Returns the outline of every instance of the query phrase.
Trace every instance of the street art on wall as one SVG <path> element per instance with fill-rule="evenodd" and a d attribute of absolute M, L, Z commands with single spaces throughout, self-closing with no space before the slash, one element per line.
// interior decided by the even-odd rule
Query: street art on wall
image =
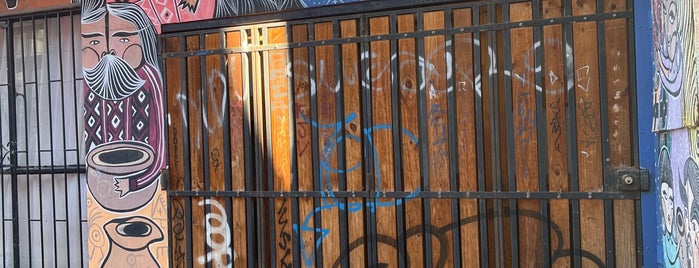
<path fill-rule="evenodd" d="M 160 174 L 165 165 L 163 102 L 162 80 L 157 59 L 157 31 L 142 8 L 135 4 L 126 2 L 108 3 L 98 0 L 87 0 L 82 3 L 82 45 L 85 131 L 84 141 L 88 151 L 86 158 L 88 169 L 88 215 L 90 239 L 89 248 L 90 266 L 115 267 L 134 261 L 151 263 L 150 267 L 167 266 L 167 242 L 162 230 L 166 230 L 166 210 L 164 192 L 158 191 Z"/>
<path fill-rule="evenodd" d="M 113 219 L 103 226 L 109 240 L 109 251 L 102 264 L 101 267 L 120 267 L 124 260 L 131 267 L 160 267 L 149 248 L 149 245 L 155 242 L 162 241 L 164 237 L 162 230 L 158 227 L 156 223 L 149 219 L 141 216 L 135 216 L 131 217 Z"/>
<path fill-rule="evenodd" d="M 694 38 L 694 18 L 693 1 L 665 0 L 653 0 L 653 22 L 654 54 L 656 74 L 654 78 L 654 115 L 653 130 L 659 132 L 658 180 L 661 220 L 662 246 L 663 252 L 662 256 L 665 267 L 693 267 L 699 264 L 699 167 L 696 163 L 699 159 L 699 149 L 698 145 L 699 131 L 696 127 L 699 119 L 699 100 L 697 92 L 696 60 Z"/>
<path fill-rule="evenodd" d="M 195 0 L 82 0 L 82 43 L 85 130 L 84 141 L 88 149 L 86 161 L 88 167 L 87 196 L 89 239 L 88 245 L 89 267 L 110 267 L 129 266 L 131 261 L 138 259 L 140 265 L 147 262 L 151 267 L 168 267 L 167 209 L 166 192 L 158 190 L 161 170 L 165 168 L 163 83 L 157 58 L 158 41 L 157 36 L 162 24 L 218 18 L 248 14 L 353 2 L 362 0 L 225 0 L 208 1 Z M 206 244 L 214 250 L 208 255 L 195 260 L 200 263 L 221 260 L 236 260 L 236 253 L 229 250 L 229 240 L 221 241 L 209 239 Z M 219 226 L 206 222 L 212 229 L 211 236 L 216 237 L 230 231 L 226 225 Z M 209 214 L 210 219 L 219 219 L 219 214 Z M 214 203 L 201 204 L 216 207 Z"/>
<path fill-rule="evenodd" d="M 171 0 L 167 1 L 141 0 L 131 0 L 125 2 L 132 2 L 141 7 L 151 20 L 157 30 L 163 24 L 192 21 L 235 16 L 254 13 L 269 12 L 300 8 L 312 7 L 329 5 L 363 1 L 364 0 L 217 0 L 213 1 L 193 0 Z"/>
<path fill-rule="evenodd" d="M 653 22 L 655 51 L 654 55 L 656 72 L 654 91 L 654 115 L 653 130 L 658 131 L 676 129 L 685 126 L 696 126 L 699 120 L 698 101 L 696 86 L 697 86 L 695 72 L 696 68 L 692 6 L 692 1 L 666 0 L 653 0 Z"/>
<path fill-rule="evenodd" d="M 699 167 L 697 163 L 698 155 L 695 147 L 690 146 L 690 140 L 696 140 L 697 130 L 683 129 L 660 134 L 660 150 L 658 167 L 660 194 L 663 258 L 665 267 L 694 267 L 699 264 L 699 179 Z"/>
<path fill-rule="evenodd" d="M 0 16 L 5 15 L 2 13 L 13 11 L 13 12 L 18 11 L 30 10 L 34 9 L 49 8 L 55 6 L 64 6 L 73 2 L 70 0 L 46 0 L 42 1 L 28 0 L 2 0 L 0 3 Z"/>

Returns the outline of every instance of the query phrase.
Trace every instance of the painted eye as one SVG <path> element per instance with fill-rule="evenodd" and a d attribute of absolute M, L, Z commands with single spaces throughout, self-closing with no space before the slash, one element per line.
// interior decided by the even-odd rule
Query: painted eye
<path fill-rule="evenodd" d="M 100 43 L 100 41 L 96 40 L 93 40 L 89 41 L 89 44 L 92 45 L 96 45 Z"/>
<path fill-rule="evenodd" d="M 122 38 L 118 40 L 120 41 L 118 42 L 124 43 L 128 43 L 130 40 L 127 38 Z"/>

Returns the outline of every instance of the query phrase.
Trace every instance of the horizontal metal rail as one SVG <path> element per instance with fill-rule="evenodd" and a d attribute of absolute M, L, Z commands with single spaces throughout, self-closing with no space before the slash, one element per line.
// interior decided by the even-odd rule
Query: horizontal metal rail
<path fill-rule="evenodd" d="M 465 191 L 459 192 L 451 191 L 437 192 L 433 191 L 413 192 L 398 191 L 384 192 L 360 191 L 333 191 L 332 194 L 335 198 L 386 198 L 409 199 L 422 199 L 426 198 L 433 199 L 607 199 L 611 200 L 616 199 L 640 199 L 640 193 L 630 192 L 519 192 L 513 192 L 505 191 L 499 192 L 477 191 Z M 168 195 L 172 197 L 230 197 L 253 198 L 323 198 L 328 196 L 328 192 L 322 191 L 169 191 Z"/>

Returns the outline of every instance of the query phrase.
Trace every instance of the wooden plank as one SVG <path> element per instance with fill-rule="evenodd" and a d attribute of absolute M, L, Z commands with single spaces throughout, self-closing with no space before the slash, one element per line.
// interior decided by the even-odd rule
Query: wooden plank
<path fill-rule="evenodd" d="M 454 36 L 454 63 L 455 86 L 457 102 L 457 124 L 459 168 L 459 191 L 477 191 L 477 165 L 475 113 L 475 99 L 477 95 L 475 88 L 473 66 L 473 34 L 458 34 Z M 461 250 L 463 267 L 481 267 L 478 223 L 474 220 L 461 224 Z M 477 199 L 461 199 L 460 204 L 460 221 L 466 219 L 477 219 L 478 207 Z M 464 27 L 472 25 L 472 10 L 468 8 L 453 10 L 454 27 Z"/>
<path fill-rule="evenodd" d="M 417 76 L 418 71 L 415 38 L 407 38 L 398 40 L 398 55 L 399 67 L 398 74 L 400 81 L 401 125 L 403 129 L 407 131 L 419 142 L 419 134 L 418 117 L 415 112 L 418 108 L 417 102 L 419 86 Z M 403 135 L 402 150 L 404 187 L 406 191 L 414 191 L 420 189 L 421 182 L 419 146 L 406 135 Z M 407 200 L 404 205 L 405 209 L 405 224 L 407 230 L 418 230 L 423 227 L 422 199 Z M 407 258 L 409 264 L 418 266 L 424 263 L 423 248 L 423 238 L 420 234 L 407 237 L 406 246 L 409 251 Z M 402 33 L 415 32 L 415 15 L 411 14 L 397 16 L 397 32 Z"/>
<path fill-rule="evenodd" d="M 205 84 L 200 93 L 205 99 L 201 102 L 205 104 L 204 125 L 204 133 L 207 137 L 206 152 L 209 182 L 208 189 L 216 191 L 227 191 L 225 176 L 225 158 L 224 154 L 228 148 L 224 144 L 224 129 L 227 116 L 227 72 L 224 68 L 221 55 L 207 55 L 205 59 Z M 226 252 L 231 243 L 230 230 L 228 215 L 229 208 L 225 197 L 215 197 L 196 204 L 205 208 L 209 220 L 205 221 L 206 233 L 207 256 L 197 258 L 198 264 L 209 263 L 213 266 L 225 266 L 229 264 L 228 257 L 232 258 L 234 256 L 215 258 L 222 252 Z M 222 47 L 222 38 L 220 33 L 213 33 L 204 35 L 205 42 L 204 49 L 218 49 Z"/>
<path fill-rule="evenodd" d="M 170 190 L 185 190 L 184 173 L 185 161 L 184 150 L 183 121 L 186 116 L 187 104 L 181 101 L 180 97 L 183 89 L 181 76 L 182 64 L 182 59 L 178 58 L 165 59 L 165 67 L 166 71 L 165 76 L 167 80 L 167 92 L 168 114 L 171 121 L 169 129 L 169 146 L 170 186 Z M 171 226 L 170 230 L 171 244 L 170 250 L 171 262 L 173 267 L 186 267 L 187 251 L 185 212 L 185 198 L 170 198 L 170 214 Z M 180 50 L 179 46 L 180 40 L 174 37 L 165 39 L 166 52 L 176 52 Z"/>
<path fill-rule="evenodd" d="M 316 83 L 311 78 L 309 72 L 310 68 L 308 48 L 296 48 L 292 50 L 293 60 L 292 68 L 295 94 L 296 138 L 298 189 L 300 191 L 314 191 L 314 181 L 312 161 L 312 153 L 311 135 L 312 131 L 310 119 L 311 111 L 310 99 L 311 89 L 311 83 Z M 300 217 L 299 226 L 302 263 L 304 267 L 313 266 L 315 250 L 315 232 L 307 230 L 315 227 L 313 216 L 314 212 L 313 201 L 311 198 L 299 198 L 299 213 Z M 292 26 L 292 42 L 298 42 L 307 41 L 309 37 L 308 29 L 306 24 Z"/>
<path fill-rule="evenodd" d="M 245 180 L 245 136 L 244 119 L 243 92 L 245 89 L 243 78 L 243 61 L 240 54 L 228 54 L 227 67 L 229 106 L 229 118 L 231 161 L 231 191 L 246 191 Z M 250 239 L 247 232 L 246 203 L 245 199 L 235 197 L 232 201 L 232 222 L 233 252 L 238 256 L 235 261 L 235 265 L 246 266 L 248 262 L 248 257 L 247 240 Z M 236 48 L 241 46 L 241 31 L 231 31 L 226 33 L 226 46 L 229 48 Z"/>
<path fill-rule="evenodd" d="M 536 119 L 536 98 L 538 82 L 535 76 L 535 71 L 538 67 L 535 60 L 538 47 L 534 44 L 541 42 L 533 38 L 534 28 L 511 29 L 511 37 L 512 75 L 511 79 L 512 91 L 512 110 L 514 121 L 513 131 L 514 141 L 514 173 L 516 177 L 516 190 L 522 192 L 539 191 L 538 156 L 538 151 Z M 518 226 L 519 264 L 525 267 L 539 267 L 543 265 L 542 259 L 537 256 L 542 256 L 542 237 L 541 222 L 535 218 L 523 216 L 518 216 Z M 511 21 L 532 20 L 532 2 L 510 4 Z M 517 204 L 519 212 L 540 213 L 540 200 L 519 200 Z"/>
<path fill-rule="evenodd" d="M 359 66 L 361 61 L 358 51 L 358 44 L 342 44 L 342 57 L 343 71 L 345 75 L 342 81 L 344 94 L 345 118 L 354 115 L 359 115 L 361 111 L 360 88 L 361 81 Z M 347 191 L 364 191 L 363 175 L 364 173 L 362 164 L 363 150 L 361 142 L 363 132 L 361 122 L 357 119 L 345 126 L 345 154 L 347 173 Z M 365 201 L 359 198 L 351 198 L 347 200 L 349 209 L 348 220 L 348 238 L 350 245 L 354 245 L 354 241 L 362 241 L 366 237 L 364 216 L 365 212 Z M 364 243 L 356 243 L 357 246 L 348 248 L 349 252 L 349 263 L 354 265 L 366 263 L 365 248 Z M 340 22 L 341 38 L 357 37 L 357 20 L 345 20 Z"/>
<path fill-rule="evenodd" d="M 600 109 L 599 98 L 600 91 L 599 84 L 599 71 L 596 22 L 586 22 L 573 24 L 574 76 L 576 103 L 577 137 L 578 152 L 576 152 L 578 160 L 579 191 L 601 191 L 603 183 L 603 175 L 601 143 Z M 604 212 L 603 201 L 599 200 L 580 200 L 581 245 L 583 252 L 602 260 L 604 259 L 606 249 L 605 244 Z M 597 4 L 592 1 L 577 1 L 573 7 L 573 15 L 595 14 Z M 596 265 L 591 258 L 587 257 L 582 259 L 584 267 Z"/>
<path fill-rule="evenodd" d="M 394 183 L 392 134 L 390 130 L 379 130 L 384 127 L 392 125 L 392 95 L 391 80 L 392 70 L 390 69 L 391 53 L 389 41 L 370 42 L 370 61 L 371 101 L 371 111 L 365 110 L 363 112 L 371 112 L 372 121 L 370 126 L 371 142 L 365 150 L 374 154 L 374 163 L 376 191 L 384 192 L 395 190 Z M 375 200 L 375 209 L 377 235 L 395 239 L 397 235 L 396 230 L 396 214 L 395 207 L 391 203 L 395 204 L 395 199 L 379 198 Z M 378 246 L 378 262 L 392 268 L 397 266 L 397 252 L 395 247 L 379 241 Z M 387 16 L 369 18 L 370 35 L 379 35 L 389 33 L 389 20 Z"/>
<path fill-rule="evenodd" d="M 548 181 L 548 190 L 556 192 L 566 192 L 570 190 L 569 183 L 567 156 L 568 152 L 566 128 L 567 123 L 565 114 L 567 94 L 575 92 L 569 92 L 566 83 L 564 59 L 567 45 L 562 37 L 562 25 L 544 26 L 542 44 L 544 53 L 543 72 L 543 89 L 545 93 L 545 100 L 547 127 Z M 558 254 L 560 249 L 570 249 L 570 206 L 568 200 L 557 200 L 553 199 L 549 201 L 550 233 L 551 256 Z M 561 0 L 543 0 L 542 5 L 544 18 L 557 18 L 562 16 Z M 571 257 L 560 257 L 551 264 L 557 267 L 569 267 L 571 263 Z M 556 235 L 560 231 L 560 237 Z"/>
<path fill-rule="evenodd" d="M 633 145 L 631 141 L 631 118 L 629 88 L 629 71 L 630 67 L 628 63 L 628 33 L 629 27 L 626 20 L 622 19 L 605 21 L 605 55 L 607 60 L 606 65 L 607 74 L 608 123 L 610 150 L 610 165 L 615 166 L 633 166 Z M 617 267 L 634 267 L 638 266 L 636 262 L 636 220 L 633 200 L 619 200 L 614 202 L 614 218 L 616 263 Z M 626 1 L 616 0 L 605 1 L 605 12 L 617 12 L 627 10 Z"/>
<path fill-rule="evenodd" d="M 317 46 L 315 50 L 316 82 L 316 88 L 319 125 L 335 125 L 345 120 L 336 117 L 337 102 L 335 93 L 339 84 L 335 75 L 336 63 L 333 46 Z M 331 194 L 338 189 L 338 172 L 334 171 L 339 168 L 336 139 L 333 134 L 337 133 L 338 129 L 325 127 L 319 128 L 319 135 L 318 139 L 320 148 L 319 154 L 321 163 L 321 190 Z M 335 207 L 340 200 L 329 197 L 322 200 L 328 208 L 321 211 L 323 229 L 328 233 L 322 240 L 323 254 L 323 266 L 331 266 L 340 256 L 340 247 L 339 208 Z M 333 38 L 333 24 L 328 22 L 314 24 L 315 40 L 328 40 Z"/>
<path fill-rule="evenodd" d="M 204 179 L 204 171 L 203 142 L 205 131 L 203 128 L 201 89 L 202 88 L 201 61 L 197 55 L 193 57 L 187 57 L 187 86 L 188 90 L 186 99 L 188 107 L 188 117 L 187 124 L 189 128 L 190 148 L 190 167 L 191 173 L 189 186 L 191 190 L 206 190 Z M 199 205 L 205 203 L 204 198 L 191 198 L 191 229 L 193 262 L 196 263 L 200 257 L 206 256 L 207 248 L 206 244 L 205 213 L 204 207 Z M 186 36 L 187 45 L 186 50 L 191 51 L 200 49 L 200 41 L 198 35 Z"/>
<path fill-rule="evenodd" d="M 272 153 L 275 191 L 291 191 L 291 166 L 290 133 L 289 120 L 291 119 L 289 114 L 291 99 L 289 95 L 289 80 L 286 70 L 288 59 L 286 50 L 270 50 L 268 54 L 267 62 L 269 69 L 269 82 L 270 118 L 272 145 Z M 275 263 L 280 267 L 289 267 L 293 266 L 292 245 L 292 237 L 291 198 L 278 198 L 274 200 L 275 220 L 276 258 Z M 267 28 L 268 44 L 280 44 L 286 42 L 286 27 L 279 27 Z"/>
<path fill-rule="evenodd" d="M 447 123 L 447 76 L 449 72 L 447 68 L 446 40 L 444 36 L 427 36 L 424 41 L 424 64 L 425 89 L 421 88 L 419 92 L 424 92 L 427 103 L 427 119 L 428 136 L 426 140 L 424 136 L 422 142 L 428 142 L 429 172 L 429 191 L 450 191 L 450 183 L 450 179 L 449 152 L 448 139 L 449 127 Z M 432 253 L 433 265 L 453 266 L 453 251 L 451 247 L 453 237 L 450 230 L 441 239 L 432 235 Z M 447 199 L 436 199 L 431 201 L 431 220 L 430 224 L 432 228 L 439 228 L 447 226 L 453 222 L 452 216 L 449 212 L 451 208 L 451 202 Z M 424 30 L 436 30 L 444 28 L 445 15 L 443 11 L 423 13 Z M 446 262 L 439 264 L 440 256 L 446 256 Z M 430 228 L 426 224 L 425 228 Z"/>

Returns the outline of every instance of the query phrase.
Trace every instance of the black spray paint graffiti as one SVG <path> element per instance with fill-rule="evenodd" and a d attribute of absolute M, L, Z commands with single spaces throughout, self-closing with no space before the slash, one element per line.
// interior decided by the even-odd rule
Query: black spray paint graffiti
<path fill-rule="evenodd" d="M 492 209 L 484 214 L 470 216 L 441 227 L 421 225 L 410 228 L 404 234 L 397 237 L 393 237 L 380 234 L 367 234 L 375 236 L 379 244 L 384 244 L 393 248 L 398 249 L 398 241 L 404 241 L 412 237 L 421 235 L 425 232 L 430 232 L 425 235 L 430 236 L 438 241 L 439 256 L 433 264 L 434 267 L 444 267 L 447 261 L 448 255 L 445 249 L 450 249 L 449 238 L 451 235 L 449 232 L 468 224 L 477 223 L 483 217 L 494 218 Z M 530 218 L 550 224 L 553 238 L 550 241 L 557 241 L 557 244 L 551 246 L 552 251 L 551 262 L 554 263 L 559 259 L 573 256 L 574 252 L 570 249 L 563 249 L 564 235 L 559 226 L 548 218 L 543 217 L 540 212 L 527 210 L 518 210 L 517 217 Z M 340 256 L 334 263 L 332 267 L 339 267 L 343 260 L 348 257 L 353 250 L 363 250 L 361 246 L 365 244 L 365 238 L 361 237 L 350 243 L 346 251 L 341 252 Z M 590 261 L 598 267 L 606 267 L 604 262 L 601 258 L 586 250 L 581 250 L 581 257 Z M 401 256 L 401 250 L 396 250 L 399 254 L 398 258 L 402 259 L 406 261 L 406 267 L 419 267 L 424 264 L 410 264 L 408 256 Z M 368 265 L 371 267 L 387 267 L 387 264 L 378 263 Z M 510 217 L 510 209 L 504 208 L 503 217 Z"/>
<path fill-rule="evenodd" d="M 102 263 L 101 268 L 120 268 L 126 265 L 131 265 L 131 267 L 160 267 L 149 248 L 152 243 L 158 242 L 164 239 L 163 233 L 159 226 L 150 219 L 140 216 L 133 216 L 133 217 L 113 219 L 105 224 L 103 228 L 106 233 L 109 240 L 109 251 Z"/>

